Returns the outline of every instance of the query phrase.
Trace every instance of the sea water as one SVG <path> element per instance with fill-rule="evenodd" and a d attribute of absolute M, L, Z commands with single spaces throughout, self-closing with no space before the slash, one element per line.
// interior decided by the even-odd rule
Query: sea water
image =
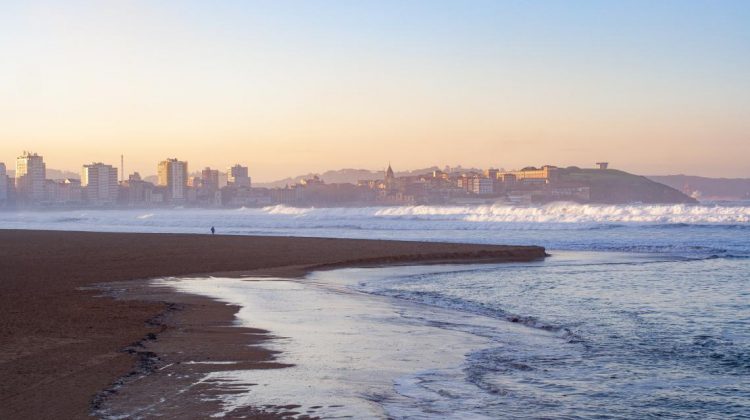
<path fill-rule="evenodd" d="M 422 418 L 750 418 L 750 207 L 745 203 L 664 206 L 642 205 L 615 206 L 560 203 L 534 207 L 486 206 L 300 209 L 279 206 L 262 209 L 218 210 L 80 211 L 33 213 L 0 213 L 0 227 L 117 231 L 204 232 L 213 224 L 220 233 L 319 236 L 544 245 L 552 256 L 544 261 L 512 264 L 351 269 L 315 274 L 303 281 L 182 280 L 174 285 L 244 305 L 239 315 L 247 324 L 279 333 L 280 356 L 297 367 L 255 373 L 255 383 L 266 383 L 239 396 L 228 396 L 224 404 L 299 403 L 322 416 Z M 242 372 L 235 380 L 249 382 Z"/>
<path fill-rule="evenodd" d="M 554 203 L 542 206 L 509 206 L 505 205 L 376 207 L 354 208 L 301 208 L 278 206 L 260 208 L 218 209 L 82 210 L 30 212 L 0 212 L 0 227 L 7 229 L 38 229 L 128 232 L 209 233 L 210 226 L 215 226 L 218 234 L 254 235 L 313 236 L 324 237 L 466 242 L 498 244 L 541 245 L 553 250 L 581 250 L 647 252 L 674 252 L 692 255 L 741 256 L 750 254 L 750 202 L 695 205 L 592 205 L 568 203 Z"/>
<path fill-rule="evenodd" d="M 649 254 L 558 251 L 544 262 L 483 265 L 459 265 L 348 269 L 315 273 L 300 281 L 277 279 L 188 279 L 168 281 L 179 290 L 206 295 L 243 306 L 237 318 L 246 325 L 269 329 L 278 337 L 265 345 L 281 351 L 279 360 L 296 366 L 278 370 L 216 372 L 209 379 L 255 384 L 242 393 L 224 396 L 224 407 L 301 404 L 300 411 L 324 417 L 387 418 L 743 418 L 750 415 L 750 264 L 743 258 L 702 258 Z"/>
<path fill-rule="evenodd" d="M 0 212 L 0 229 L 38 229 L 131 232 L 208 233 L 211 226 L 215 226 L 218 234 L 304 236 L 461 242 L 541 245 L 554 250 L 589 250 L 643 252 L 676 252 L 689 254 L 727 256 L 748 254 L 750 227 L 750 202 L 695 205 L 586 205 L 570 203 L 554 203 L 542 206 L 481 205 L 477 206 L 424 206 L 345 208 L 300 208 L 277 206 L 261 208 L 217 209 L 82 210 L 27 212 Z"/>

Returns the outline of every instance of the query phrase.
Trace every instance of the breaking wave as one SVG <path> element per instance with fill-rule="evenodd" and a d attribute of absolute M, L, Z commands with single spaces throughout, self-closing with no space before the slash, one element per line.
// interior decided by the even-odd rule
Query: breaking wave
<path fill-rule="evenodd" d="M 299 208 L 279 205 L 262 208 L 264 214 L 302 216 L 319 219 L 329 218 L 336 219 L 363 219 L 368 218 L 414 220 L 460 221 L 475 223 L 575 223 L 604 224 L 614 227 L 624 223 L 656 224 L 706 225 L 750 225 L 750 206 L 692 205 L 605 205 L 566 203 L 553 203 L 548 205 L 534 206 L 491 205 L 457 206 L 429 206 L 425 205 L 392 207 L 336 208 Z"/>
<path fill-rule="evenodd" d="M 482 205 L 478 206 L 449 206 L 445 207 L 423 206 L 396 207 L 377 210 L 374 216 L 389 217 L 457 219 L 470 222 L 555 223 L 620 223 L 701 224 L 727 224 L 750 223 L 750 206 L 706 206 L 684 205 L 603 205 L 564 203 L 553 203 L 547 205 L 535 206 Z"/>
<path fill-rule="evenodd" d="M 297 216 L 304 215 L 311 212 L 315 210 L 314 208 L 305 208 L 291 207 L 283 205 L 275 205 L 273 206 L 269 206 L 262 208 L 262 211 L 267 214 L 276 215 L 288 215 Z"/>

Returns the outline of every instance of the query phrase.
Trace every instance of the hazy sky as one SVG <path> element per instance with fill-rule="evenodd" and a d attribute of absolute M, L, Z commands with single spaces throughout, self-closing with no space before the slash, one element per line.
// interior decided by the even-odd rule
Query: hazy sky
<path fill-rule="evenodd" d="M 451 164 L 504 167 L 549 164 L 586 166 L 607 159 L 615 167 L 646 174 L 686 173 L 713 176 L 750 176 L 750 1 L 381 1 L 131 1 L 46 2 L 0 1 L 0 159 L 10 166 L 24 149 L 42 153 L 49 167 L 78 170 L 84 162 L 101 161 L 119 165 L 119 154 L 126 154 L 126 172 L 155 173 L 157 160 L 174 156 L 189 161 L 191 170 L 208 165 L 221 168 L 236 162 L 247 164 L 254 179 L 263 181 L 306 172 L 347 167 L 381 168 L 391 161 L 396 169 Z"/>

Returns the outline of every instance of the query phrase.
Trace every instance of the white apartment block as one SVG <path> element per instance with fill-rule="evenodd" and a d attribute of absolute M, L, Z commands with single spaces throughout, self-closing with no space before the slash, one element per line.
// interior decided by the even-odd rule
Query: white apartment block
<path fill-rule="evenodd" d="M 83 166 L 81 181 L 81 186 L 83 189 L 85 199 L 91 204 L 100 205 L 111 205 L 116 203 L 118 195 L 118 170 L 113 166 L 101 163 L 93 163 Z"/>
<path fill-rule="evenodd" d="M 167 187 L 167 194 L 172 201 L 184 201 L 187 197 L 186 193 L 188 177 L 188 169 L 187 162 L 174 159 L 168 159 L 159 163 L 158 168 L 158 185 Z"/>
<path fill-rule="evenodd" d="M 46 194 L 45 190 L 46 168 L 43 158 L 35 153 L 25 152 L 17 158 L 16 163 L 15 182 L 19 198 L 28 202 L 37 203 L 44 201 Z"/>

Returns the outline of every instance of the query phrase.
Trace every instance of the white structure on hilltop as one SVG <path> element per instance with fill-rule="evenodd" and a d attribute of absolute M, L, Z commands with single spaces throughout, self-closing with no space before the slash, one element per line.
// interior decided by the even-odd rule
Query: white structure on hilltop
<path fill-rule="evenodd" d="M 167 187 L 167 194 L 171 200 L 181 202 L 187 198 L 186 192 L 188 179 L 188 169 L 187 162 L 176 159 L 168 159 L 159 163 L 158 168 L 158 186 Z"/>
<path fill-rule="evenodd" d="M 242 166 L 239 163 L 227 169 L 227 173 L 228 177 L 227 180 L 229 185 L 237 187 L 244 187 L 251 188 L 251 179 L 248 174 L 248 167 Z"/>
<path fill-rule="evenodd" d="M 97 205 L 114 205 L 118 196 L 118 172 L 117 168 L 101 163 L 93 163 L 83 166 L 81 181 L 81 185 L 85 198 L 89 203 Z"/>
<path fill-rule="evenodd" d="M 35 153 L 25 152 L 16 159 L 15 185 L 20 199 L 32 203 L 38 203 L 44 201 L 46 194 L 45 190 L 46 166 L 43 161 L 43 157 Z"/>

